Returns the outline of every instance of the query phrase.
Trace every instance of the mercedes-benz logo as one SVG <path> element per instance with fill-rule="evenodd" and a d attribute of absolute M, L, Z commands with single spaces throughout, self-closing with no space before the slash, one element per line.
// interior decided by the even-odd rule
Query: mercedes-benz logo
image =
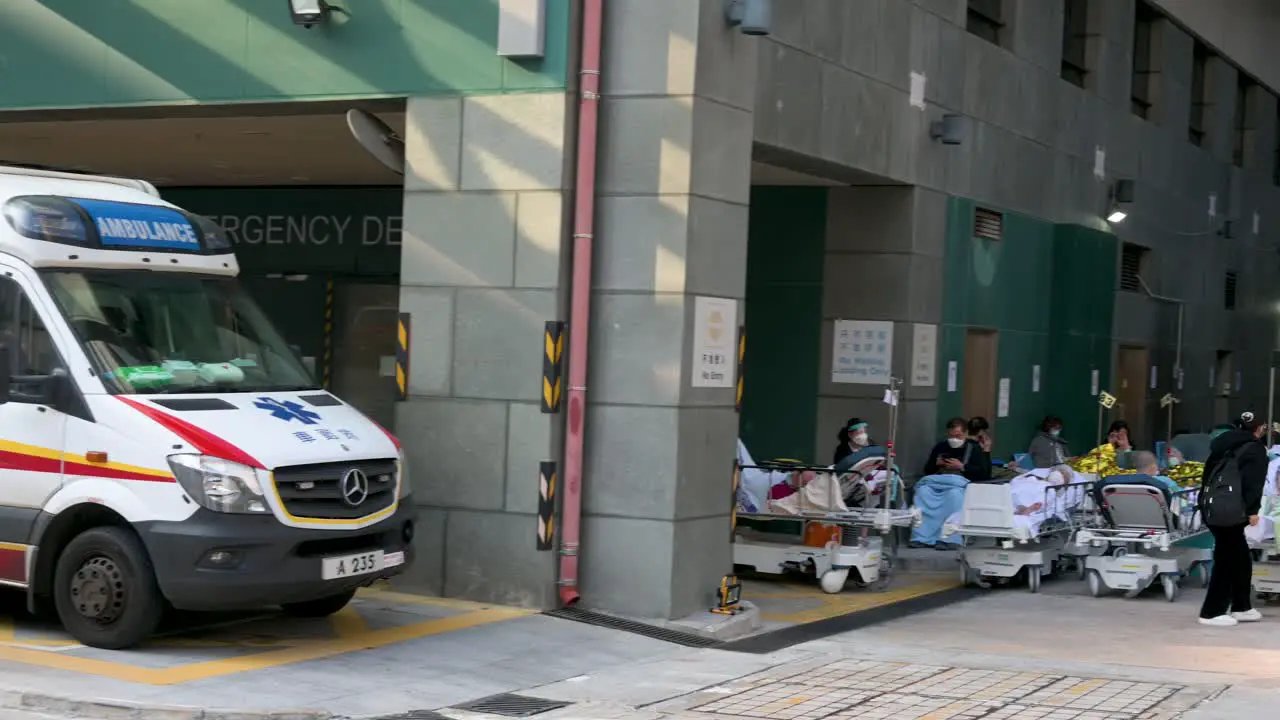
<path fill-rule="evenodd" d="M 369 494 L 369 479 L 363 471 L 354 468 L 347 471 L 342 477 L 340 484 L 340 489 L 344 503 L 352 507 L 357 507 L 365 501 Z"/>

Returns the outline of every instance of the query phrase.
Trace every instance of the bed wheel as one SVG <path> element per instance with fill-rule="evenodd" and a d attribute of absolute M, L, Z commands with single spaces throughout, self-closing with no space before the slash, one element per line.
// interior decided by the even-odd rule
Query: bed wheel
<path fill-rule="evenodd" d="M 1161 576 L 1161 582 L 1165 597 L 1167 601 L 1172 602 L 1177 599 L 1179 589 L 1177 579 L 1172 575 L 1167 574 Z"/>
<path fill-rule="evenodd" d="M 1043 568 L 1038 566 L 1028 566 L 1027 572 L 1028 587 L 1031 593 L 1039 593 L 1043 574 Z"/>
<path fill-rule="evenodd" d="M 843 569 L 839 570 L 833 569 L 824 573 L 820 580 L 821 587 L 823 591 L 829 594 L 838 594 L 843 590 L 849 573 L 849 569 Z"/>
<path fill-rule="evenodd" d="M 1100 597 L 1103 591 L 1103 586 L 1100 573 L 1095 570 L 1086 571 L 1088 588 L 1091 596 L 1095 598 Z"/>

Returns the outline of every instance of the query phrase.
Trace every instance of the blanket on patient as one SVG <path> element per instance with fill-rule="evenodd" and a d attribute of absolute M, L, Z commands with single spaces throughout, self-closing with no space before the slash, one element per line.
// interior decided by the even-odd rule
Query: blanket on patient
<path fill-rule="evenodd" d="M 943 537 L 945 524 L 948 519 L 962 510 L 964 501 L 964 490 L 970 482 L 962 476 L 953 474 L 941 474 L 922 477 L 914 486 L 915 505 L 921 511 L 921 523 L 912 531 L 911 542 L 935 546 Z"/>
<path fill-rule="evenodd" d="M 1280 539 L 1277 538 L 1276 525 L 1280 520 L 1280 457 L 1273 457 L 1268 465 L 1262 508 L 1260 512 L 1260 520 L 1258 525 L 1246 528 L 1245 533 L 1250 545 L 1257 547 L 1271 545 L 1275 550 L 1280 551 Z"/>

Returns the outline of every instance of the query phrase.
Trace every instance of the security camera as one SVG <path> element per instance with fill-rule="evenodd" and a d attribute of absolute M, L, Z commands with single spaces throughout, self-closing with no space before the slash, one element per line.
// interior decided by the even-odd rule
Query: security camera
<path fill-rule="evenodd" d="M 930 136 L 945 145 L 962 145 L 967 129 L 967 121 L 964 116 L 956 114 L 945 114 L 940 121 L 933 122 L 930 128 Z"/>
<path fill-rule="evenodd" d="M 771 33 L 772 13 L 772 0 L 725 0 L 725 13 L 728 24 L 733 27 L 738 27 L 743 34 L 754 36 L 766 36 Z"/>

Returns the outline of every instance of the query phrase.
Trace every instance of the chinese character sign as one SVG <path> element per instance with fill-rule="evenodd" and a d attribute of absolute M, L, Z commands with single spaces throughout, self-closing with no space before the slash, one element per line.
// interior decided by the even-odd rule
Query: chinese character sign
<path fill-rule="evenodd" d="M 692 346 L 691 385 L 695 387 L 714 388 L 735 388 L 737 331 L 737 302 L 731 299 L 695 296 L 694 336 Z"/>
<path fill-rule="evenodd" d="M 836 320 L 834 329 L 832 382 L 887 385 L 891 376 L 893 336 L 893 322 Z"/>

